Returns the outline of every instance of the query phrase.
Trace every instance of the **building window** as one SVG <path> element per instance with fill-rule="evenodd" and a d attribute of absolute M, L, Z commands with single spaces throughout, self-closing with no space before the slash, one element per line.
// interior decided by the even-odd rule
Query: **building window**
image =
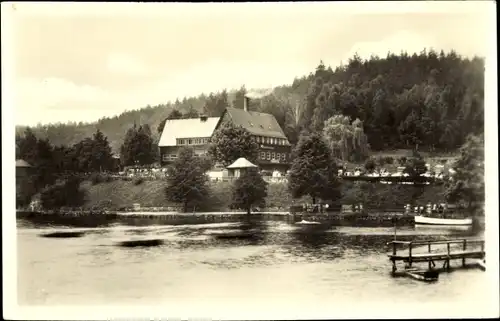
<path fill-rule="evenodd" d="M 267 152 L 267 160 L 270 160 L 271 158 L 271 153 L 269 152 Z"/>
<path fill-rule="evenodd" d="M 275 152 L 272 152 L 272 158 L 273 160 L 276 159 L 276 156 Z"/>
<path fill-rule="evenodd" d="M 266 156 L 266 153 L 265 152 L 261 152 L 261 157 L 259 157 L 263 160 L 265 160 Z"/>
<path fill-rule="evenodd" d="M 281 158 L 284 162 L 286 159 L 286 154 L 284 153 L 281 154 Z"/>
<path fill-rule="evenodd" d="M 178 158 L 177 157 L 177 155 L 175 154 L 171 154 L 169 158 L 174 159 Z"/>
<path fill-rule="evenodd" d="M 165 161 L 169 160 L 168 159 L 168 155 L 167 154 L 163 154 L 162 156 L 162 160 Z"/>

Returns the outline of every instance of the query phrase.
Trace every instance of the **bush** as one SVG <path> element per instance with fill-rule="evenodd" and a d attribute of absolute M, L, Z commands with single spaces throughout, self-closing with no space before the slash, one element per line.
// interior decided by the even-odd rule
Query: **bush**
<path fill-rule="evenodd" d="M 399 163 L 401 166 L 405 166 L 407 161 L 407 157 L 403 156 L 399 158 Z"/>
<path fill-rule="evenodd" d="M 90 182 L 91 180 L 92 185 L 97 185 L 101 183 L 102 182 L 103 182 L 101 175 L 97 173 L 92 173 L 90 177 Z"/>
<path fill-rule="evenodd" d="M 143 183 L 144 182 L 144 178 L 138 178 L 134 181 L 134 185 L 139 185 Z"/>
<path fill-rule="evenodd" d="M 388 157 L 385 157 L 385 163 L 391 165 L 394 163 L 394 158 L 390 156 L 386 156 Z"/>
<path fill-rule="evenodd" d="M 81 179 L 74 177 L 69 177 L 63 184 L 59 183 L 46 188 L 41 194 L 40 198 L 42 206 L 46 209 L 55 209 L 63 207 L 78 207 L 83 205 L 85 201 L 85 191 L 80 188 Z"/>
<path fill-rule="evenodd" d="M 372 158 L 368 158 L 370 159 L 367 159 L 364 166 L 367 171 L 368 172 L 370 173 L 374 171 L 376 167 L 376 164 L 374 159 Z"/>
<path fill-rule="evenodd" d="M 381 156 L 379 156 L 377 160 L 377 164 L 381 167 L 383 167 L 384 166 L 386 162 L 385 161 L 385 157 Z"/>

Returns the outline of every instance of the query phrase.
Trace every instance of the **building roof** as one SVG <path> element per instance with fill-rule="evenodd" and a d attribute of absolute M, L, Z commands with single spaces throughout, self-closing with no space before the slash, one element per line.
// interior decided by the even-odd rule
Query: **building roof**
<path fill-rule="evenodd" d="M 232 169 L 248 168 L 252 168 L 259 167 L 246 159 L 244 158 L 238 158 L 235 162 L 228 166 L 227 168 Z"/>
<path fill-rule="evenodd" d="M 19 160 L 16 160 L 16 168 L 19 167 L 33 167 L 30 164 L 25 161 L 21 159 L 17 159 Z"/>
<path fill-rule="evenodd" d="M 160 147 L 165 146 L 175 146 L 177 138 L 202 138 L 211 137 L 219 121 L 220 117 L 207 117 L 203 121 L 201 116 L 196 118 L 166 120 L 165 125 L 158 144 Z"/>
<path fill-rule="evenodd" d="M 229 113 L 234 125 L 241 126 L 247 130 L 254 135 L 278 138 L 282 138 L 287 139 L 282 129 L 273 115 L 269 114 L 252 111 L 245 111 L 244 109 L 240 109 L 228 107 L 225 112 Z"/>

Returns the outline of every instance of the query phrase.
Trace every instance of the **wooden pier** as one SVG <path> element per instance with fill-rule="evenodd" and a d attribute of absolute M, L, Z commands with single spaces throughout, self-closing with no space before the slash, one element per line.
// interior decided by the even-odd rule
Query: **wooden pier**
<path fill-rule="evenodd" d="M 439 270 L 450 271 L 450 260 L 462 260 L 462 267 L 466 267 L 466 259 L 483 260 L 485 257 L 484 240 L 458 239 L 460 240 L 430 241 L 419 241 L 415 242 L 407 241 L 392 241 L 387 244 L 392 244 L 392 253 L 388 255 L 392 265 L 392 272 L 396 274 L 397 268 L 397 262 L 405 262 L 405 270 L 411 269 L 413 263 L 417 263 L 428 262 L 428 270 Z M 435 269 L 437 261 L 444 261 L 442 268 Z M 446 249 L 435 249 L 439 245 L 446 246 Z M 398 253 L 398 246 L 404 249 L 399 249 L 400 253 Z"/>

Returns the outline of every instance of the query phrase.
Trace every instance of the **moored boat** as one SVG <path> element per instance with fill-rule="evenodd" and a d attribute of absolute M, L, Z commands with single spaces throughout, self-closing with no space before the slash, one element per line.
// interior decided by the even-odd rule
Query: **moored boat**
<path fill-rule="evenodd" d="M 468 226 L 473 224 L 473 220 L 470 218 L 457 219 L 453 218 L 440 218 L 430 217 L 419 215 L 414 217 L 415 224 L 428 225 L 445 225 L 452 226 L 450 225 L 457 226 L 455 225 L 464 226 Z"/>
<path fill-rule="evenodd" d="M 295 224 L 304 225 L 316 225 L 321 224 L 320 222 L 312 221 L 308 221 L 303 219 L 303 220 L 300 221 L 295 223 Z"/>
<path fill-rule="evenodd" d="M 437 271 L 431 270 L 406 269 L 404 273 L 407 276 L 412 278 L 416 280 L 427 282 L 435 282 L 437 281 L 439 277 L 439 273 Z"/>

